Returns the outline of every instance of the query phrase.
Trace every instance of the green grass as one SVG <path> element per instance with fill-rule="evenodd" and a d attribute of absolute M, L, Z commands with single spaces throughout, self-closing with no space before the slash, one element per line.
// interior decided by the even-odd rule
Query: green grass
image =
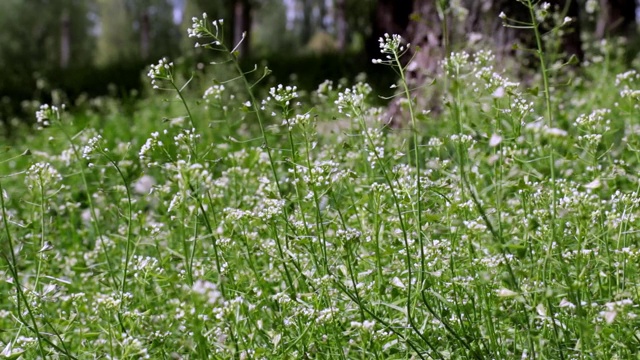
<path fill-rule="evenodd" d="M 36 132 L 23 131 L 24 141 L 1 154 L 0 358 L 221 359 L 428 359 L 589 359 L 634 358 L 639 349 L 639 184 L 640 114 L 638 107 L 639 76 L 611 60 L 611 46 L 590 48 L 588 63 L 573 77 L 567 68 L 550 74 L 550 87 L 512 83 L 488 51 L 449 56 L 435 87 L 413 91 L 413 96 L 443 95 L 443 111 L 438 114 L 421 113 L 414 102 L 405 101 L 405 129 L 388 129 L 380 119 L 385 110 L 370 106 L 376 97 L 363 82 L 350 88 L 326 83 L 299 104 L 295 88 L 274 88 L 269 96 L 252 93 L 242 77 L 207 92 L 207 97 L 181 89 L 183 82 L 168 72 L 157 72 L 156 85 L 174 89 L 140 102 L 133 116 L 123 116 L 114 102 L 106 101 L 98 112 L 45 111 L 51 126 Z M 388 47 L 395 67 L 399 47 Z M 406 84 L 399 82 L 398 93 L 405 97 Z M 559 79 L 574 78 L 568 85 Z"/>

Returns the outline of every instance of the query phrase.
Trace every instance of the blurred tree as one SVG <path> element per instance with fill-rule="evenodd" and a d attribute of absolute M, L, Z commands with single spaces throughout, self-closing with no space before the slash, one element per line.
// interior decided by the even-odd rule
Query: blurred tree
<path fill-rule="evenodd" d="M 138 58 L 143 60 L 152 59 L 156 59 L 165 56 L 171 56 L 179 52 L 179 43 L 182 35 L 173 15 L 174 9 L 174 3 L 170 0 L 127 0 L 127 8 L 133 20 L 132 27 L 135 38 L 139 39 L 138 44 Z"/>
<path fill-rule="evenodd" d="M 96 63 L 99 65 L 106 65 L 118 62 L 126 61 L 130 61 L 135 58 L 136 50 L 136 41 L 133 35 L 133 22 L 132 15 L 127 8 L 127 0 L 97 0 L 99 11 L 99 32 L 97 43 L 98 47 L 96 57 Z"/>
<path fill-rule="evenodd" d="M 247 56 L 251 47 L 251 30 L 253 26 L 253 10 L 263 2 L 259 0 L 221 0 L 217 1 L 207 0 L 186 0 L 185 9 L 183 13 L 183 17 L 182 28 L 190 27 L 192 17 L 201 17 L 202 13 L 206 13 L 211 20 L 220 19 L 224 19 L 224 32 L 223 36 L 226 44 L 234 46 L 238 44 L 242 38 L 244 32 L 246 32 L 245 38 L 238 49 L 243 56 Z M 189 50 L 193 48 L 193 39 L 186 39 L 184 48 Z"/>
<path fill-rule="evenodd" d="M 240 56 L 248 56 L 251 43 L 251 37 L 253 21 L 252 13 L 254 2 L 250 0 L 233 0 L 233 46 L 236 46 Z"/>
<path fill-rule="evenodd" d="M 95 62 L 100 65 L 104 65 L 113 63 L 146 60 L 174 54 L 179 50 L 179 43 L 181 36 L 178 28 L 173 19 L 173 3 L 168 0 L 98 0 L 100 28 L 98 39 L 98 51 Z"/>
<path fill-rule="evenodd" d="M 372 34 L 372 18 L 371 14 L 375 11 L 377 0 L 339 0 L 343 2 L 345 19 L 344 30 L 341 30 L 339 21 L 336 24 L 336 31 L 344 31 L 343 35 L 346 46 L 354 46 L 357 51 L 363 50 L 365 41 Z M 404 1 L 399 1 L 399 3 L 406 2 Z M 343 4 L 334 4 L 337 6 Z"/>
<path fill-rule="evenodd" d="M 0 4 L 0 23 L 2 27 L 0 34 L 0 65 L 4 70 L 3 80 L 0 84 L 0 93 L 5 93 L 12 88 L 19 92 L 33 86 L 37 72 L 41 75 L 60 67 L 79 67 L 91 64 L 94 45 L 92 33 L 93 24 L 88 15 L 93 5 L 92 0 L 2 0 Z M 33 9 L 38 9 L 38 16 L 24 16 L 33 13 Z"/>
<path fill-rule="evenodd" d="M 261 7 L 257 8 L 254 23 L 255 30 L 253 36 L 252 46 L 257 56 L 262 56 L 282 53 L 290 54 L 300 47 L 300 41 L 294 32 L 288 29 L 287 8 L 282 0 L 263 0 Z"/>
<path fill-rule="evenodd" d="M 459 47 L 466 48 L 469 44 L 469 34 L 481 32 L 491 40 L 490 45 L 510 51 L 516 42 L 521 42 L 525 48 L 536 48 L 531 29 L 503 28 L 499 13 L 504 11 L 512 24 L 514 20 L 521 24 L 530 22 L 530 13 L 528 8 L 518 1 L 510 0 L 498 0 L 479 3 L 473 0 L 416 0 L 410 1 L 378 0 L 374 14 L 372 37 L 368 40 L 368 53 L 371 58 L 380 58 L 378 39 L 386 33 L 402 35 L 412 46 L 413 51 L 407 75 L 413 86 L 419 86 L 439 71 L 439 63 L 443 56 Z M 551 54 L 555 51 L 564 52 L 568 55 L 575 55 L 581 60 L 583 56 L 580 36 L 579 3 L 575 0 L 548 0 L 554 11 L 558 11 L 562 19 L 566 16 L 574 20 L 561 28 L 556 48 L 551 48 Z M 389 118 L 394 117 L 399 109 L 397 103 L 392 103 Z M 542 23 L 541 28 L 542 32 L 548 32 L 549 27 Z M 496 31 L 496 20 L 502 32 Z M 550 42 L 549 46 L 553 47 L 554 43 Z M 395 121 L 402 122 L 402 118 Z"/>
<path fill-rule="evenodd" d="M 636 30 L 633 26 L 636 22 L 636 13 L 637 5 L 635 0 L 600 0 L 600 6 L 601 10 L 597 25 L 596 34 L 597 37 L 602 38 L 608 35 L 630 35 L 631 32 Z"/>
<path fill-rule="evenodd" d="M 519 1 L 509 0 L 498 0 L 479 2 L 472 0 L 417 0 L 401 2 L 390 0 L 378 0 L 374 14 L 372 37 L 367 41 L 370 57 L 378 57 L 379 53 L 377 40 L 386 33 L 400 34 L 409 42 L 420 47 L 420 51 L 416 56 L 417 67 L 432 72 L 443 54 L 453 50 L 452 43 L 466 47 L 470 34 L 474 33 L 492 40 L 491 44 L 508 52 L 517 41 L 521 42 L 526 47 L 534 47 L 531 30 L 502 26 L 502 20 L 497 16 L 503 11 L 511 19 L 521 22 L 531 22 L 528 8 Z M 580 5 L 577 0 L 548 0 L 554 11 L 560 14 L 561 18 L 568 17 L 574 20 L 562 27 L 559 38 L 558 51 L 562 51 L 569 55 L 575 55 L 581 60 L 583 56 L 580 34 Z M 544 23 L 541 28 L 543 33 L 551 29 Z"/>
<path fill-rule="evenodd" d="M 348 25 L 346 16 L 347 12 L 347 0 L 334 0 L 334 20 L 336 32 L 337 44 L 338 49 L 343 52 L 346 48 L 347 42 Z"/>

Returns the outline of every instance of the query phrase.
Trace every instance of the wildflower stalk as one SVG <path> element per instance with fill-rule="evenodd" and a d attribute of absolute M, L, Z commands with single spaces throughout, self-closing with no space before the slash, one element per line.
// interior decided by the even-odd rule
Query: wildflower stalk
<path fill-rule="evenodd" d="M 52 330 L 58 339 L 62 347 L 59 346 L 44 336 L 36 320 L 36 315 L 30 305 L 29 300 L 23 291 L 18 270 L 13 237 L 9 228 L 8 218 L 4 196 L 4 188 L 0 180 L 0 208 L 2 216 L 2 222 L 7 240 L 9 256 L 2 251 L 2 256 L 7 264 L 13 281 L 12 282 L 16 290 L 16 296 L 17 316 L 21 324 L 25 326 L 28 330 L 35 334 L 38 345 L 38 350 L 43 358 L 46 358 L 48 353 L 44 350 L 44 343 L 50 346 L 57 351 L 66 355 L 69 359 L 76 360 L 77 358 L 71 354 L 67 348 L 66 343 L 62 339 L 57 331 L 44 316 L 39 316 Z M 24 312 L 20 305 L 24 303 L 29 320 L 24 318 Z"/>
<path fill-rule="evenodd" d="M 45 189 L 43 181 L 41 174 L 38 174 L 39 178 L 40 202 L 39 211 L 40 209 L 40 224 L 41 228 L 40 235 L 40 241 L 39 248 L 42 249 L 45 244 L 45 227 L 46 229 L 45 220 Z M 36 274 L 34 282 L 34 290 L 37 290 L 40 278 L 43 260 L 44 253 L 36 252 L 37 261 Z"/>
<path fill-rule="evenodd" d="M 124 309 L 128 270 L 129 270 L 129 265 L 132 254 L 132 229 L 133 213 L 131 192 L 125 176 L 117 162 L 107 153 L 98 146 L 96 148 L 117 171 L 123 183 L 126 192 L 127 202 L 127 228 L 126 239 L 125 260 L 121 284 L 121 299 L 119 312 L 122 313 Z"/>
<path fill-rule="evenodd" d="M 528 7 L 530 12 L 530 16 L 532 20 L 532 28 L 534 32 L 537 47 L 536 52 L 539 61 L 543 84 L 543 91 L 545 103 L 545 119 L 549 128 L 553 128 L 552 106 L 550 92 L 549 77 L 545 59 L 541 35 L 538 22 L 535 14 L 534 5 L 531 0 L 527 0 Z M 549 244 L 549 251 L 551 251 L 551 244 L 556 241 L 557 236 L 556 231 L 557 203 L 557 189 L 555 167 L 555 154 L 553 146 L 549 145 L 549 164 L 552 189 L 552 202 L 551 223 L 550 223 L 552 235 Z M 546 257 L 545 266 L 545 270 L 548 265 L 550 254 Z"/>
<path fill-rule="evenodd" d="M 427 344 L 432 348 L 432 345 L 417 325 L 413 316 L 412 292 L 412 272 L 410 249 L 406 220 L 400 207 L 400 201 L 397 194 L 383 160 L 380 156 L 377 151 L 373 151 L 376 161 L 380 166 L 385 181 L 389 187 L 393 199 L 394 205 L 400 224 L 404 244 L 406 252 L 405 258 L 408 276 L 407 287 L 407 297 L 405 305 L 410 328 Z M 360 108 L 352 107 L 352 111 L 357 114 L 357 118 L 361 127 L 364 131 L 367 142 L 375 149 L 375 144 L 368 131 L 366 131 L 367 127 L 365 123 L 364 115 Z M 441 359 L 442 355 L 438 352 L 436 352 Z"/>
<path fill-rule="evenodd" d="M 419 149 L 420 140 L 418 134 L 417 120 L 410 88 L 407 80 L 405 67 L 401 63 L 400 58 L 406 51 L 400 44 L 400 39 L 395 36 L 391 37 L 385 35 L 385 39 L 380 38 L 382 52 L 391 56 L 388 61 L 384 61 L 378 60 L 377 63 L 384 63 L 393 67 L 399 75 L 402 88 L 401 90 L 408 101 L 408 106 L 412 129 L 413 150 L 416 172 L 417 213 L 416 215 L 418 244 L 420 248 L 420 273 L 419 278 L 420 288 L 419 292 L 421 300 L 434 317 L 439 318 L 429 303 L 425 293 L 426 273 L 426 266 L 425 262 L 426 256 L 424 252 L 424 239 L 422 229 L 422 194 L 421 167 L 422 161 Z M 383 174 L 391 190 L 400 221 L 403 234 L 406 257 L 405 261 L 408 275 L 407 294 L 406 309 L 407 307 L 407 316 L 411 326 L 424 340 L 424 336 L 415 326 L 411 310 L 412 306 L 411 302 L 412 296 L 412 266 L 411 255 L 407 231 L 405 227 L 397 196 L 394 188 L 388 177 L 384 166 L 381 166 Z M 452 327 L 444 325 L 447 331 L 451 332 L 453 336 L 461 342 L 463 346 L 477 358 L 479 358 L 478 353 L 469 346 Z M 373 152 L 376 153 L 377 161 L 381 163 L 381 159 L 378 158 L 377 152 Z M 374 144 L 365 130 L 372 146 Z"/>
<path fill-rule="evenodd" d="M 182 88 L 179 88 L 173 80 L 170 83 L 176 92 L 187 113 L 188 118 L 189 116 L 191 127 L 195 130 L 193 131 L 197 130 L 196 124 L 192 114 L 189 106 L 183 94 L 182 89 L 187 86 L 191 80 L 190 78 Z M 194 157 L 198 158 L 196 152 L 195 154 L 195 149 L 193 149 L 194 151 Z"/>
<path fill-rule="evenodd" d="M 229 49 L 222 40 L 221 32 L 218 26 L 218 21 L 213 22 L 216 31 L 215 35 L 209 28 L 206 15 L 205 13 L 202 20 L 194 18 L 193 26 L 189 31 L 190 36 L 195 36 L 199 38 L 210 38 L 214 40 L 211 43 L 203 45 L 196 44 L 206 48 L 215 49 L 227 55 L 239 79 L 242 83 L 249 98 L 250 103 L 257 120 L 262 138 L 264 147 L 267 153 L 272 173 L 280 198 L 285 199 L 276 166 L 275 161 L 266 131 L 262 115 L 262 111 L 253 91 L 253 85 L 249 83 L 245 73 L 241 68 L 236 54 L 235 49 Z M 275 237 L 281 259 L 282 264 L 288 279 L 292 279 L 284 254 L 281 237 L 278 233 L 279 231 L 276 227 L 275 232 Z M 288 227 L 292 227 L 289 221 L 288 209 L 284 206 L 282 216 Z M 293 294 L 295 295 L 295 289 L 292 280 L 289 285 Z M 268 68 L 264 73 L 268 75 Z"/>
<path fill-rule="evenodd" d="M 190 109 L 190 107 L 184 96 L 182 91 L 189 83 L 191 79 L 184 84 L 182 88 L 178 87 L 173 76 L 173 63 L 163 58 L 157 65 L 153 65 L 148 73 L 154 88 L 159 89 L 158 81 L 167 81 L 170 85 L 172 90 L 176 92 L 189 118 L 192 129 L 195 133 L 197 129 L 195 120 Z M 212 240 L 212 245 L 216 262 L 216 269 L 220 277 L 220 288 L 224 298 L 228 297 L 227 290 L 222 276 L 221 261 L 217 240 L 214 230 L 206 211 L 201 197 L 197 195 L 197 190 L 189 179 L 186 182 L 188 187 L 197 203 L 199 212 L 203 215 L 204 224 Z M 193 260 L 193 253 L 195 246 L 189 255 L 189 247 L 186 243 L 185 236 L 182 236 L 184 257 L 188 275 L 187 277 L 189 282 L 193 282 L 191 265 Z M 199 158 L 197 151 L 190 143 L 188 145 L 189 150 L 193 156 L 193 160 L 197 162 Z M 177 168 L 177 162 L 165 151 L 166 154 Z M 184 220 L 184 209 L 182 213 Z"/>
<path fill-rule="evenodd" d="M 532 27 L 536 41 L 536 52 L 539 61 L 543 84 L 543 91 L 545 103 L 545 116 L 548 128 L 553 128 L 552 106 L 550 93 L 549 76 L 544 54 L 544 50 L 542 42 L 542 37 L 539 28 L 539 24 L 535 13 L 534 4 L 531 0 L 527 0 L 531 21 Z M 553 245 L 556 241 L 557 237 L 556 221 L 557 215 L 557 189 L 555 167 L 555 154 L 553 144 L 549 144 L 549 164 L 551 180 L 552 194 L 552 206 L 550 226 L 551 228 L 551 237 L 548 243 L 547 254 L 545 258 L 543 274 L 543 282 L 547 274 L 549 263 L 551 259 L 551 253 L 553 250 Z M 550 315 L 556 340 L 557 349 L 559 353 L 560 359 L 564 359 L 564 352 L 560 343 L 559 330 L 554 317 L 550 300 L 551 299 L 547 299 L 547 305 L 549 308 Z"/>
<path fill-rule="evenodd" d="M 422 228 L 423 224 L 422 214 L 423 210 L 422 197 L 422 182 L 421 178 L 422 168 L 422 161 L 419 149 L 420 139 L 418 133 L 418 128 L 414 105 L 406 75 L 406 69 L 402 65 L 400 58 L 401 54 L 397 51 L 393 51 L 394 63 L 400 78 L 402 89 L 407 100 L 407 104 L 412 128 L 414 158 L 416 171 L 416 180 L 417 214 L 416 218 L 417 222 L 417 230 L 418 242 L 420 249 L 420 286 L 424 288 L 426 269 L 424 247 L 424 240 Z M 407 249 L 407 267 L 410 268 L 411 264 L 409 254 L 409 249 Z"/>
<path fill-rule="evenodd" d="M 324 269 L 326 273 L 329 273 L 328 259 L 327 252 L 327 244 L 325 230 L 320 209 L 320 204 L 319 197 L 317 193 L 315 176 L 312 170 L 312 165 L 310 155 L 311 151 L 309 141 L 306 141 L 306 160 L 309 171 L 310 182 L 315 206 L 316 214 L 316 226 L 318 233 L 322 238 L 322 253 L 324 264 Z"/>
<path fill-rule="evenodd" d="M 86 199 L 89 205 L 91 217 L 91 221 L 101 246 L 101 249 L 105 257 L 110 278 L 114 290 L 118 288 L 118 283 L 108 250 L 104 241 L 101 229 L 98 222 L 95 206 L 93 202 L 84 167 L 80 166 L 80 173 L 84 189 L 87 195 Z M 56 107 L 46 105 L 42 105 L 36 113 L 37 122 L 42 126 L 50 126 L 52 121 L 61 132 L 71 147 L 71 149 L 78 162 L 82 163 L 83 158 L 74 140 L 66 130 L 61 119 L 60 110 Z M 125 327 L 121 324 L 123 329 Z"/>
<path fill-rule="evenodd" d="M 426 257 L 424 247 L 424 236 L 422 228 L 423 221 L 422 216 L 423 211 L 422 194 L 422 182 L 421 178 L 422 168 L 422 160 L 419 149 L 420 139 L 418 133 L 418 126 L 411 91 L 407 80 L 405 67 L 402 66 L 398 51 L 393 52 L 394 59 L 404 95 L 408 101 L 407 104 L 412 128 L 414 161 L 416 169 L 417 225 L 417 230 L 418 242 L 420 250 L 420 275 L 419 279 L 421 300 L 431 314 L 442 321 L 443 319 L 436 314 L 425 295 L 426 277 L 427 272 L 425 261 Z M 443 323 L 446 329 L 477 359 L 481 359 L 481 356 L 473 349 L 469 346 L 468 341 L 463 340 L 457 332 L 445 321 Z M 445 49 L 448 48 L 447 30 L 446 26 L 447 22 L 447 17 L 443 15 L 443 23 L 445 35 Z M 407 247 L 407 269 L 412 267 L 409 255 L 409 250 Z"/>
<path fill-rule="evenodd" d="M 17 261 L 15 257 L 15 252 L 13 244 L 13 238 L 9 229 L 7 218 L 6 208 L 4 200 L 4 191 L 1 181 L 0 183 L 0 204 L 2 211 L 2 219 L 8 243 L 10 259 L 3 252 L 3 255 L 13 278 L 13 283 L 16 289 L 16 302 L 18 309 L 18 314 L 23 324 L 35 333 L 38 342 L 38 346 L 40 353 L 43 358 L 46 358 L 46 354 L 44 350 L 43 339 L 34 315 L 30 307 L 29 302 L 23 293 L 17 268 Z M 31 321 L 32 327 L 29 327 L 22 317 L 23 312 L 21 308 L 22 299 L 24 299 L 24 304 Z"/>

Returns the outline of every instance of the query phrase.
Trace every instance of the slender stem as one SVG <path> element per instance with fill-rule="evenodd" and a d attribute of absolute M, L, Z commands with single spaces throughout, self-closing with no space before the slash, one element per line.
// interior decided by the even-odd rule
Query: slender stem
<path fill-rule="evenodd" d="M 542 39 L 539 29 L 539 25 L 535 16 L 534 5 L 531 0 L 527 0 L 529 10 L 533 29 L 536 41 L 538 58 L 540 62 L 540 67 L 542 75 L 543 88 L 546 110 L 546 124 L 550 129 L 553 125 L 552 106 L 550 92 L 549 77 L 544 55 Z M 549 143 L 549 162 L 552 190 L 552 206 L 550 226 L 551 228 L 551 237 L 548 243 L 547 255 L 544 263 L 543 278 L 542 282 L 546 282 L 547 269 L 551 258 L 551 253 L 553 249 L 553 245 L 556 241 L 557 237 L 556 223 L 557 213 L 557 189 L 555 167 L 555 157 L 553 145 Z M 564 359 L 564 353 L 560 345 L 557 326 L 555 319 L 553 319 L 553 313 L 550 308 L 553 326 L 556 337 L 556 341 L 559 353 L 561 359 Z"/>
<path fill-rule="evenodd" d="M 121 285 L 121 290 L 120 313 L 123 311 L 125 304 L 125 296 L 128 271 L 132 248 L 131 244 L 132 232 L 132 221 L 133 217 L 132 212 L 132 199 L 129 187 L 126 178 L 115 160 L 112 159 L 108 154 L 103 151 L 100 151 L 103 156 L 108 160 L 118 173 L 122 181 L 125 188 L 127 199 L 128 208 L 126 241 L 125 260 Z"/>
<path fill-rule="evenodd" d="M 0 205 L 2 213 L 2 220 L 7 238 L 11 260 L 7 256 L 3 254 L 3 256 L 8 264 L 11 273 L 13 278 L 13 283 L 16 289 L 16 302 L 18 309 L 18 315 L 22 320 L 22 311 L 19 306 L 22 302 L 20 298 L 24 299 L 24 303 L 31 321 L 33 327 L 33 331 L 36 335 L 39 350 L 42 357 L 46 359 L 43 343 L 43 338 L 38 327 L 35 317 L 30 307 L 29 302 L 26 298 L 22 290 L 16 264 L 17 264 L 13 243 L 13 239 L 9 230 L 9 227 L 4 199 L 4 191 L 1 181 L 0 184 Z M 22 322 L 26 325 L 26 322 Z"/>
<path fill-rule="evenodd" d="M 84 166 L 79 166 L 81 176 L 85 192 L 86 192 L 86 198 L 89 206 L 91 217 L 91 221 L 101 246 L 101 248 L 104 254 L 114 290 L 118 288 L 118 284 L 108 250 L 104 241 L 101 229 L 98 223 L 98 219 L 97 215 L 89 187 L 85 171 Z M 82 157 L 76 145 L 70 135 L 65 130 L 63 124 L 59 121 L 57 121 L 58 126 L 69 143 L 74 154 L 77 160 L 82 163 Z"/>

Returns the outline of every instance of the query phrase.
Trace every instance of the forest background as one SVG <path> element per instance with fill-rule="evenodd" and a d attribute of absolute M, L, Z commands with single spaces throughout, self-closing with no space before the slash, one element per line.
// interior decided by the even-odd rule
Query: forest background
<path fill-rule="evenodd" d="M 225 36 L 228 43 L 239 44 L 238 55 L 246 68 L 267 65 L 272 71 L 267 87 L 279 83 L 292 83 L 304 90 L 310 90 L 326 79 L 353 78 L 362 73 L 376 74 L 367 80 L 375 88 L 393 81 L 393 73 L 372 65 L 370 60 L 379 57 L 377 39 L 386 32 L 401 34 L 412 43 L 420 46 L 426 55 L 416 57 L 416 64 L 427 72 L 434 71 L 444 52 L 459 50 L 475 42 L 478 48 L 489 46 L 500 54 L 514 55 L 514 46 L 519 42 L 528 47 L 526 33 L 503 27 L 499 14 L 505 11 L 515 19 L 528 17 L 527 8 L 515 0 L 422 0 L 406 1 L 384 0 L 9 0 L 0 2 L 0 68 L 4 69 L 0 87 L 0 122 L 6 132 L 10 132 L 10 125 L 32 115 L 35 102 L 50 102 L 53 90 L 78 107 L 95 97 L 109 95 L 120 98 L 126 103 L 143 95 L 144 74 L 150 64 L 165 56 L 173 59 L 188 74 L 198 62 L 211 61 L 211 55 L 193 48 L 193 41 L 185 35 L 193 17 L 206 12 L 212 19 L 226 19 Z M 552 0 L 551 4 L 562 13 L 575 20 L 571 26 L 563 27 L 562 42 L 556 50 L 582 57 L 582 42 L 622 35 L 627 39 L 626 57 L 630 60 L 636 55 L 636 0 Z M 447 33 L 443 34 L 443 23 L 449 26 Z M 526 66 L 526 56 L 517 63 Z"/>

